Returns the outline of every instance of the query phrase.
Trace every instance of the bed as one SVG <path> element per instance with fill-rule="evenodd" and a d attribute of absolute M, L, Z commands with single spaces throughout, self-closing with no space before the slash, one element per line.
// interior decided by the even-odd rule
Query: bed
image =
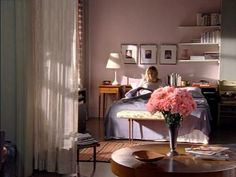
<path fill-rule="evenodd" d="M 105 139 L 129 139 L 129 124 L 128 119 L 118 117 L 119 113 L 123 111 L 142 111 L 147 112 L 146 108 L 146 104 L 151 95 L 150 91 L 145 93 L 141 95 L 136 95 L 143 88 L 137 88 L 132 90 L 126 94 L 127 98 L 124 98 L 115 102 L 110 106 L 105 115 L 104 120 L 105 135 Z M 210 123 L 211 117 L 209 106 L 205 97 L 201 93 L 200 88 L 188 87 L 187 90 L 192 93 L 192 95 L 197 104 L 197 108 L 186 118 L 183 121 L 179 131 L 179 135 L 177 141 L 180 142 L 201 143 L 206 144 L 209 142 L 210 127 Z M 133 126 L 133 138 L 136 139 L 148 140 L 163 141 L 168 141 L 168 130 L 166 126 L 164 121 L 143 120 L 141 121 L 134 121 Z"/>

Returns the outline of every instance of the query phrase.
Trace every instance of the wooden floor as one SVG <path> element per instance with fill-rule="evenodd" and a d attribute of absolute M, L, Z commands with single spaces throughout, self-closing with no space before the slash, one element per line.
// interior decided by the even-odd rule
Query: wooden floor
<path fill-rule="evenodd" d="M 212 132 L 210 136 L 210 143 L 213 144 L 218 144 L 218 143 L 222 144 L 226 143 L 227 144 L 236 143 L 236 119 L 235 122 L 231 122 L 229 123 L 223 124 L 219 127 L 216 126 L 212 127 Z M 81 162 L 79 166 L 79 170 L 80 176 L 78 177 L 115 177 L 112 173 L 110 169 L 110 165 L 109 163 L 97 162 L 97 167 L 95 171 L 93 171 L 93 163 L 91 162 Z M 89 133 L 93 135 L 96 139 L 101 140 L 103 140 L 104 129 L 103 128 L 103 120 L 99 121 L 99 119 L 97 118 L 90 118 L 86 123 L 86 128 Z M 45 173 L 36 173 L 32 176 L 35 177 L 58 177 L 58 175 Z"/>

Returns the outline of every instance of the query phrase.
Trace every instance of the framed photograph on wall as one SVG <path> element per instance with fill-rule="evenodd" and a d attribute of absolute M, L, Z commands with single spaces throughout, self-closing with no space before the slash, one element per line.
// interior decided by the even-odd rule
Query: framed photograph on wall
<path fill-rule="evenodd" d="M 171 64 L 175 65 L 176 63 L 176 57 L 177 49 L 176 45 L 161 45 L 160 48 L 160 64 L 164 64 L 168 65 Z"/>
<path fill-rule="evenodd" d="M 138 45 L 136 44 L 121 44 L 121 49 L 122 57 L 125 65 L 126 64 L 136 64 L 138 60 Z"/>
<path fill-rule="evenodd" d="M 157 45 L 155 44 L 141 44 L 140 47 L 140 64 L 149 64 L 147 65 L 156 64 L 157 62 Z"/>

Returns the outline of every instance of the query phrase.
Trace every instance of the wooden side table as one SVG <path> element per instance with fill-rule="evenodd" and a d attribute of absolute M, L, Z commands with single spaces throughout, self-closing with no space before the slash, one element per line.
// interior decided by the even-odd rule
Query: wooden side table
<path fill-rule="evenodd" d="M 120 91 L 121 85 L 100 85 L 99 88 L 99 103 L 98 107 L 99 111 L 98 116 L 100 120 L 100 117 L 104 117 L 106 106 L 106 94 L 115 94 L 116 100 L 120 99 Z M 101 101 L 102 103 L 102 112 L 101 111 Z M 102 114 L 101 116 L 101 112 Z"/>

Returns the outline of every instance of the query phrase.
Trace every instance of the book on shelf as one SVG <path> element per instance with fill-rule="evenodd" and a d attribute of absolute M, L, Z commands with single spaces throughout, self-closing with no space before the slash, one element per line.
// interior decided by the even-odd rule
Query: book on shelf
<path fill-rule="evenodd" d="M 220 44 L 221 40 L 220 41 L 221 35 L 221 34 L 220 30 L 215 30 L 213 31 L 208 31 L 201 33 L 201 35 L 200 39 L 201 43 L 212 44 Z"/>
<path fill-rule="evenodd" d="M 221 25 L 221 14 L 219 13 L 197 13 L 196 16 L 196 21 L 197 26 L 216 26 Z"/>

